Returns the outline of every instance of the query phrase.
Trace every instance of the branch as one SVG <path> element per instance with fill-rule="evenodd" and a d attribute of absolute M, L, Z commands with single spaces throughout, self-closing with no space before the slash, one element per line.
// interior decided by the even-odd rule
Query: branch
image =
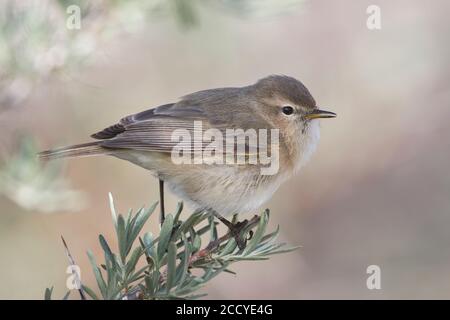
<path fill-rule="evenodd" d="M 141 208 L 134 215 L 131 210 L 125 215 L 117 214 L 110 196 L 111 213 L 119 250 L 114 252 L 103 235 L 99 235 L 99 241 L 104 253 L 104 263 L 98 265 L 91 251 L 87 252 L 92 266 L 100 295 L 99 296 L 91 289 L 83 284 L 79 290 L 81 299 L 86 299 L 86 294 L 93 299 L 175 299 L 194 299 L 205 295 L 198 291 L 213 278 L 225 271 L 231 272 L 228 268 L 233 263 L 248 260 L 266 260 L 272 255 L 291 251 L 296 249 L 277 242 L 279 228 L 270 233 L 265 233 L 269 220 L 269 210 L 264 211 L 260 216 L 256 215 L 246 223 L 239 236 L 243 237 L 249 233 L 251 237 L 243 250 L 238 247 L 233 235 L 230 231 L 219 237 L 215 220 L 208 212 L 197 211 L 188 216 L 183 222 L 180 218 L 183 207 L 181 202 L 173 214 L 168 214 L 161 228 L 159 236 L 155 238 L 149 231 L 139 236 L 145 224 L 155 210 L 157 203 L 148 208 Z M 63 238 L 63 241 L 70 264 L 75 264 L 74 260 Z M 209 231 L 209 243 L 202 249 L 202 239 L 207 237 Z M 192 273 L 191 269 L 200 269 L 204 271 L 199 275 Z M 51 298 L 52 290 L 47 288 L 45 298 Z M 145 258 L 145 264 L 142 268 L 137 267 L 143 258 Z"/>
<path fill-rule="evenodd" d="M 210 241 L 208 245 L 203 249 L 198 251 L 191 256 L 189 260 L 189 264 L 188 269 L 193 268 L 194 264 L 198 261 L 212 256 L 222 244 L 233 238 L 234 238 L 230 231 L 224 235 L 216 240 Z M 246 232 L 251 230 L 257 226 L 260 221 L 261 217 L 256 215 L 247 223 L 245 230 L 242 232 L 241 236 L 245 235 Z M 161 283 L 165 282 L 167 278 L 167 269 L 161 274 L 160 281 Z"/>
<path fill-rule="evenodd" d="M 197 261 L 204 258 L 211 256 L 220 246 L 222 244 L 234 237 L 230 231 L 228 233 L 221 237 L 216 240 L 210 242 L 207 247 L 203 249 L 192 255 L 191 259 L 190 260 L 190 265 L 194 264 Z M 248 223 L 242 235 L 245 235 L 245 232 L 250 230 L 256 227 L 260 221 L 261 217 L 256 215 L 248 222 Z"/>

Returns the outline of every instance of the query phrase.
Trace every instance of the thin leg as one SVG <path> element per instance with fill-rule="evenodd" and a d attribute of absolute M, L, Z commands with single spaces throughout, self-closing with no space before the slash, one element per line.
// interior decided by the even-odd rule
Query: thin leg
<path fill-rule="evenodd" d="M 159 184 L 160 200 L 160 223 L 161 225 L 164 223 L 165 217 L 164 197 L 164 182 L 163 180 L 159 180 Z"/>
<path fill-rule="evenodd" d="M 222 223 L 228 227 L 229 231 L 233 236 L 238 246 L 241 250 L 245 248 L 246 246 L 246 240 L 242 239 L 241 235 L 240 234 L 243 229 L 247 226 L 249 220 L 245 220 L 241 222 L 233 223 L 229 221 L 219 214 L 217 212 L 213 211 L 214 216 L 218 218 Z"/>

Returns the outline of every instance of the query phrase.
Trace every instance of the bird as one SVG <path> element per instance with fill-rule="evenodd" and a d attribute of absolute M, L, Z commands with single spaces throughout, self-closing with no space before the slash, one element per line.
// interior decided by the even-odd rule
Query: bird
<path fill-rule="evenodd" d="M 124 117 L 116 123 L 92 135 L 93 141 L 38 153 L 40 158 L 45 159 L 107 155 L 128 161 L 150 171 L 159 180 L 160 198 L 160 219 L 164 222 L 164 185 L 193 208 L 210 212 L 228 227 L 240 248 L 245 247 L 245 240 L 240 238 L 239 233 L 246 224 L 241 222 L 232 223 L 226 217 L 253 212 L 267 202 L 282 184 L 297 173 L 310 158 L 316 149 L 320 136 L 319 118 L 336 118 L 335 112 L 323 110 L 317 106 L 313 97 L 303 83 L 293 77 L 282 75 L 269 75 L 250 85 L 239 87 L 229 87 L 203 90 L 183 96 L 176 102 L 166 104 Z M 218 148 L 210 152 L 205 152 L 208 146 L 204 140 L 204 134 L 212 131 L 215 138 L 229 137 L 229 131 L 237 135 L 231 140 L 237 143 L 232 149 Z M 263 153 L 271 155 L 271 160 L 278 163 L 273 172 L 264 175 L 262 169 L 268 167 L 260 162 L 249 164 L 248 160 L 253 156 L 260 159 Z M 185 161 L 180 164 L 175 156 L 180 154 L 181 149 L 185 160 L 194 159 L 196 155 L 203 156 L 202 161 Z M 257 135 L 258 145 L 252 145 L 251 133 L 259 133 L 265 131 L 266 135 Z M 202 137 L 199 145 L 188 138 L 197 135 Z M 269 141 L 268 132 L 279 139 Z M 180 134 L 189 135 L 181 144 Z M 226 161 L 219 157 L 231 151 L 232 155 L 226 155 Z M 239 156 L 244 162 L 233 161 Z M 214 141 L 219 148 L 222 142 Z"/>

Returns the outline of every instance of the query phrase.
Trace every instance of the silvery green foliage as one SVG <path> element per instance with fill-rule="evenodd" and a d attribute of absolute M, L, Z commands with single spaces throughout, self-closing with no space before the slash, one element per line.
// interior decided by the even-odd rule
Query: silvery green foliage
<path fill-rule="evenodd" d="M 246 17 L 271 15 L 291 11 L 297 7 L 301 0 L 190 0 L 126 0 L 119 1 L 97 0 L 31 0 L 25 1 L 1 0 L 0 8 L 0 111 L 23 104 L 36 86 L 53 75 L 64 76 L 95 60 L 96 54 L 120 35 L 136 33 L 142 30 L 146 24 L 165 20 L 174 21 L 179 25 L 181 30 L 189 30 L 201 23 L 201 11 L 206 15 L 211 11 L 231 13 Z M 81 28 L 73 30 L 65 26 L 70 16 L 69 6 L 78 6 L 81 14 Z"/>
<path fill-rule="evenodd" d="M 7 197 L 17 205 L 24 209 L 45 213 L 49 213 L 65 211 L 78 211 L 84 208 L 87 201 L 85 195 L 80 191 L 72 189 L 70 184 L 61 174 L 64 168 L 62 162 L 47 162 L 39 161 L 36 155 L 38 150 L 34 140 L 30 136 L 26 136 L 17 141 L 18 148 L 10 154 L 0 157 L 0 194 Z"/>
<path fill-rule="evenodd" d="M 244 250 L 238 249 L 235 239 L 228 234 L 219 237 L 216 223 L 206 211 L 196 211 L 185 220 L 180 217 L 183 207 L 181 202 L 173 214 L 168 214 L 157 237 L 145 231 L 140 237 L 145 224 L 155 210 L 157 203 L 147 208 L 142 208 L 133 214 L 131 210 L 125 215 L 117 214 L 113 202 L 112 196 L 110 196 L 111 213 L 118 244 L 117 253 L 113 251 L 104 236 L 99 236 L 100 245 L 104 252 L 104 263 L 100 264 L 89 250 L 88 254 L 98 286 L 99 295 L 92 289 L 84 285 L 81 291 L 93 299 L 193 299 L 205 296 L 198 291 L 212 279 L 223 272 L 235 273 L 228 268 L 235 262 L 247 260 L 265 260 L 274 254 L 292 251 L 295 247 L 286 247 L 284 243 L 277 243 L 278 227 L 274 232 L 266 233 L 266 229 L 269 219 L 268 209 L 259 216 L 254 216 L 249 222 L 247 228 L 242 231 L 243 238 L 253 233 Z M 45 295 L 46 299 L 51 299 L 52 289 L 47 289 Z M 68 292 L 64 298 L 68 297 Z"/>

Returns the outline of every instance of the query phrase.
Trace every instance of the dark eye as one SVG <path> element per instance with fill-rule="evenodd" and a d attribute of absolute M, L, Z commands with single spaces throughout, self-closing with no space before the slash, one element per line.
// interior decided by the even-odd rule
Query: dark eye
<path fill-rule="evenodd" d="M 285 106 L 283 107 L 282 108 L 282 112 L 286 115 L 290 115 L 294 113 L 294 111 L 293 107 L 289 106 Z"/>

